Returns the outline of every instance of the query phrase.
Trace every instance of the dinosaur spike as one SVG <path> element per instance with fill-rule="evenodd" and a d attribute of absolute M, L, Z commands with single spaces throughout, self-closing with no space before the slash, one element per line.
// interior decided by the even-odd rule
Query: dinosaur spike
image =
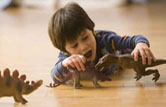
<path fill-rule="evenodd" d="M 34 85 L 35 83 L 35 81 L 31 81 L 31 84 Z"/>
<path fill-rule="evenodd" d="M 30 82 L 28 81 L 25 82 L 28 86 Z"/>
<path fill-rule="evenodd" d="M 20 78 L 23 82 L 24 81 L 26 80 L 26 75 L 21 75 Z"/>
<path fill-rule="evenodd" d="M 31 85 L 26 85 L 23 89 L 23 94 L 29 94 L 35 90 L 42 85 L 43 81 L 41 80 L 37 81 L 35 84 Z"/>
<path fill-rule="evenodd" d="M 9 77 L 10 75 L 10 70 L 7 68 L 6 68 L 3 73 L 4 78 L 5 77 Z"/>
<path fill-rule="evenodd" d="M 12 76 L 14 78 L 18 78 L 19 74 L 18 70 L 14 70 Z"/>

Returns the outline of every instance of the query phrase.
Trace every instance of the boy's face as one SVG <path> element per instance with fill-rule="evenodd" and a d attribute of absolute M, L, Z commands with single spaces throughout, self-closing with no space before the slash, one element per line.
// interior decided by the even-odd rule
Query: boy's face
<path fill-rule="evenodd" d="M 66 42 L 66 46 L 65 48 L 68 53 L 72 55 L 75 54 L 77 54 L 85 56 L 87 59 L 87 60 L 92 61 L 94 61 L 96 57 L 96 41 L 94 36 L 91 30 L 85 29 L 85 30 L 81 32 L 81 33 L 74 42 Z"/>

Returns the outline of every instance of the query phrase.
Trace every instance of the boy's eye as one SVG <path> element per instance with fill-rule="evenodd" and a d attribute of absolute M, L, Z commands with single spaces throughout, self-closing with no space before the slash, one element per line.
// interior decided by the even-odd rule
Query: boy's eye
<path fill-rule="evenodd" d="M 81 40 L 87 40 L 88 38 L 88 36 L 86 36 Z"/>
<path fill-rule="evenodd" d="M 78 44 L 79 43 L 77 43 L 73 45 L 72 48 L 77 48 Z"/>

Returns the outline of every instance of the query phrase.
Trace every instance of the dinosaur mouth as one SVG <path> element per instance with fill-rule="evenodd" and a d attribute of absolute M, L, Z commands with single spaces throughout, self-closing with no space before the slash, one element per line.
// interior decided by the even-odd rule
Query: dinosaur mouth
<path fill-rule="evenodd" d="M 91 57 L 92 55 L 92 50 L 89 50 L 89 51 L 84 54 L 84 55 L 87 59 Z"/>

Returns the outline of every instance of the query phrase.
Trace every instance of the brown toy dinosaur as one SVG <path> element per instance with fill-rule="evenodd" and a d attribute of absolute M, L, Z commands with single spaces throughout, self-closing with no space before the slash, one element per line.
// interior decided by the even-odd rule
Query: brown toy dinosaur
<path fill-rule="evenodd" d="M 30 81 L 26 81 L 25 83 L 26 75 L 21 75 L 18 79 L 19 74 L 20 73 L 16 70 L 13 71 L 12 76 L 10 74 L 10 70 L 7 68 L 6 68 L 3 73 L 3 77 L 1 74 L 1 70 L 0 73 L 0 97 L 11 96 L 13 96 L 15 101 L 19 103 L 25 104 L 26 102 L 27 104 L 27 100 L 24 99 L 22 95 L 26 95 L 29 94 L 35 90 L 42 85 L 43 81 L 41 80 L 40 80 L 36 82 L 32 81 L 30 85 L 29 82 Z"/>
<path fill-rule="evenodd" d="M 85 72 L 87 72 L 92 76 L 92 80 L 95 87 L 99 88 L 102 86 L 97 82 L 98 80 L 105 81 L 111 81 L 111 79 L 103 74 L 102 72 L 97 71 L 93 62 L 86 62 L 85 67 L 86 68 Z M 64 84 L 69 80 L 73 78 L 74 82 L 73 84 L 74 88 L 78 89 L 84 86 L 80 84 L 80 72 L 75 69 L 71 67 L 67 68 L 68 72 L 69 70 L 68 74 L 63 80 L 53 84 L 52 83 L 48 86 L 46 87 L 50 87 L 53 88 L 58 86 L 62 84 Z"/>
<path fill-rule="evenodd" d="M 133 56 L 129 55 L 131 54 L 117 55 L 112 54 L 108 54 L 104 56 L 98 61 L 98 63 L 94 66 L 101 71 L 105 69 L 108 69 L 111 64 L 116 64 L 120 67 L 125 68 L 123 69 L 127 68 L 131 68 L 135 70 L 136 72 L 136 74 L 135 79 L 138 80 L 143 76 L 145 76 L 149 75 L 154 74 L 154 78 L 152 80 L 156 81 L 155 82 L 159 79 L 160 75 L 157 69 L 150 69 L 146 70 L 146 68 L 151 67 L 158 66 L 156 65 L 166 64 L 166 60 L 162 59 L 158 59 L 154 62 L 153 60 L 152 63 L 150 65 L 146 64 L 144 65 L 142 64 L 142 60 L 140 56 L 138 60 L 139 61 L 134 61 Z"/>

